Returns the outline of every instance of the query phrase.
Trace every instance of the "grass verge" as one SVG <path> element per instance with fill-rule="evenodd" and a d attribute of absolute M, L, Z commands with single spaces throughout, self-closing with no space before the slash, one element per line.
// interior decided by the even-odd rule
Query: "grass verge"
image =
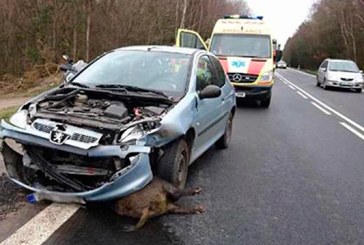
<path fill-rule="evenodd" d="M 5 108 L 7 109 L 0 110 L 0 119 L 2 119 L 9 120 L 10 116 L 11 116 L 16 112 L 19 107 L 20 106 L 12 106 L 14 107 Z"/>

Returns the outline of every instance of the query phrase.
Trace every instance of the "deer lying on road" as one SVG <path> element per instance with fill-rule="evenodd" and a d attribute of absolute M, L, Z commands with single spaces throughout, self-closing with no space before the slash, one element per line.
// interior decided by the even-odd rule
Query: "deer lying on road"
<path fill-rule="evenodd" d="M 155 177 L 151 183 L 141 190 L 128 196 L 118 200 L 115 203 L 114 210 L 120 215 L 127 216 L 135 218 L 139 218 L 139 222 L 134 226 L 125 226 L 123 231 L 133 231 L 139 229 L 146 223 L 148 219 L 168 213 L 173 214 L 198 214 L 204 212 L 205 208 L 201 205 L 191 208 L 182 207 L 174 203 L 182 196 L 192 196 L 201 192 L 201 188 L 195 188 L 182 190 L 163 180 Z"/>

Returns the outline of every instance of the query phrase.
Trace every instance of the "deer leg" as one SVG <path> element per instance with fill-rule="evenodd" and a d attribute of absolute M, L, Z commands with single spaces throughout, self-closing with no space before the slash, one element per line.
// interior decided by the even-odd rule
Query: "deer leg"
<path fill-rule="evenodd" d="M 202 190 L 202 188 L 187 188 L 189 189 L 181 190 L 180 191 L 180 195 L 183 196 L 193 196 L 197 194 L 200 194 Z"/>
<path fill-rule="evenodd" d="M 149 207 L 144 209 L 143 208 L 142 215 L 138 222 L 135 226 L 131 225 L 126 225 L 123 227 L 123 231 L 128 232 L 135 231 L 139 229 L 143 226 L 144 226 L 148 219 L 152 217 L 152 213 L 149 209 Z"/>
<path fill-rule="evenodd" d="M 205 208 L 201 205 L 196 206 L 191 208 L 186 207 L 182 207 L 178 205 L 171 203 L 169 203 L 167 208 L 168 212 L 168 213 L 175 214 L 199 214 L 204 212 L 205 210 Z"/>
<path fill-rule="evenodd" d="M 169 197 L 174 201 L 176 201 L 180 199 L 181 197 L 186 196 L 192 196 L 200 193 L 203 190 L 200 188 L 190 188 L 183 190 L 177 188 L 169 189 L 167 191 L 168 198 Z"/>

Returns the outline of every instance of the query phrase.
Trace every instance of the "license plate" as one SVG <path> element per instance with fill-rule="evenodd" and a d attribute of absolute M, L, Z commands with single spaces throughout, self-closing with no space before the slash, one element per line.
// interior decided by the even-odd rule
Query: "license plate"
<path fill-rule="evenodd" d="M 347 86 L 351 86 L 353 85 L 349 82 L 341 82 L 340 85 Z"/>
<path fill-rule="evenodd" d="M 236 97 L 243 98 L 245 98 L 246 94 L 243 92 L 236 92 Z"/>

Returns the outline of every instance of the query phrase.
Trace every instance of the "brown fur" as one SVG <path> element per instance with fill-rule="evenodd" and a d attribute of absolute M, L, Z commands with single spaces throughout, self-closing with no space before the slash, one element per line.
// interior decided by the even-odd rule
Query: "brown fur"
<path fill-rule="evenodd" d="M 118 200 L 115 203 L 115 211 L 120 215 L 127 216 L 140 219 L 136 226 L 125 227 L 125 231 L 132 231 L 140 228 L 145 224 L 148 219 L 168 213 L 181 214 L 196 214 L 204 212 L 204 207 L 200 205 L 192 208 L 188 208 L 182 207 L 174 203 L 176 201 L 183 196 L 191 196 L 201 192 L 200 188 L 182 190 L 165 181 L 158 178 L 154 178 L 153 181 L 141 190 L 128 196 Z"/>

